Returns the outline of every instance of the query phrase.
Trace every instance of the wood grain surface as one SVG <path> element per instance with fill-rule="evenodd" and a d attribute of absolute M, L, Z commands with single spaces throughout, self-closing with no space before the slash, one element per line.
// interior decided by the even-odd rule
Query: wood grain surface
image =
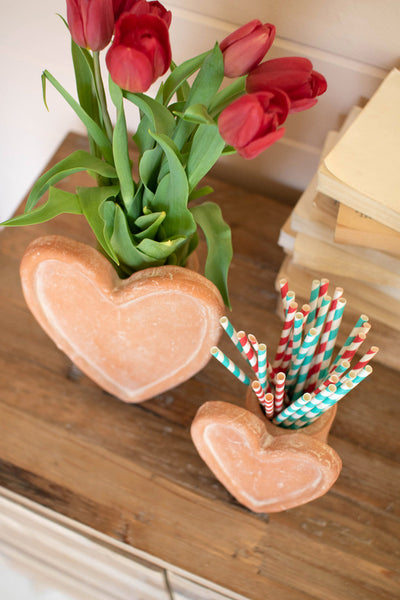
<path fill-rule="evenodd" d="M 20 288 L 18 268 L 23 253 L 30 240 L 42 234 L 55 233 L 94 243 L 93 237 L 81 217 L 70 215 L 36 227 L 3 230 L 0 234 L 0 318 L 2 338 L 0 349 L 0 484 L 10 490 L 126 544 L 253 600 L 391 600 L 400 597 L 400 556 L 398 440 L 400 373 L 376 364 L 373 375 L 341 403 L 329 440 L 343 460 L 343 471 L 330 493 L 310 504 L 271 516 L 253 514 L 238 504 L 218 482 L 199 457 L 190 438 L 189 426 L 199 406 L 207 400 L 221 400 L 243 405 L 246 389 L 214 361 L 187 383 L 139 405 L 127 405 L 105 393 L 85 377 L 70 377 L 70 363 L 38 326 L 25 305 Z M 275 348 L 282 325 L 276 313 L 277 296 L 273 284 L 284 256 L 277 243 L 280 228 L 291 208 L 217 180 L 209 180 L 215 189 L 214 197 L 232 228 L 235 258 L 229 275 L 233 309 L 229 317 L 237 328 L 246 330 Z M 72 133 L 63 142 L 55 156 L 56 161 L 86 144 L 83 138 Z M 68 178 L 62 184 L 67 191 L 89 183 L 85 174 Z M 221 338 L 221 348 L 234 357 L 235 350 L 228 339 Z M 198 252 L 204 261 L 204 242 Z"/>

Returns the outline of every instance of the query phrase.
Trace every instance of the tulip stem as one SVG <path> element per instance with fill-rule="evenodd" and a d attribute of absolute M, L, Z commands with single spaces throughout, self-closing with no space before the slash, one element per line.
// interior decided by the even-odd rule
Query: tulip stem
<path fill-rule="evenodd" d="M 99 56 L 99 52 L 93 52 L 94 65 L 95 83 L 97 90 L 101 108 L 105 129 L 110 142 L 112 142 L 113 134 L 113 129 L 107 106 L 106 98 L 105 93 L 103 82 L 101 74 L 101 70 Z"/>

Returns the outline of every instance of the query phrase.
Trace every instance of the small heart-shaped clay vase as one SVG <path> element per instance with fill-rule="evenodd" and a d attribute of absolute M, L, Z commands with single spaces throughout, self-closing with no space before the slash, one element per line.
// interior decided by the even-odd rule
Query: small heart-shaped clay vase
<path fill-rule="evenodd" d="M 21 261 L 20 274 L 24 296 L 31 311 L 44 330 L 77 367 L 108 392 L 127 402 L 134 403 L 142 401 L 184 382 L 204 367 L 210 358 L 210 347 L 217 343 L 221 333 L 219 321 L 224 309 L 222 298 L 214 284 L 198 273 L 186 268 L 175 266 L 162 266 L 138 271 L 126 279 L 120 279 L 109 261 L 95 249 L 85 244 L 60 236 L 46 236 L 31 242 Z"/>
<path fill-rule="evenodd" d="M 341 471 L 341 461 L 336 452 L 325 443 L 336 409 L 330 411 L 311 425 L 300 430 L 290 430 L 275 426 L 266 418 L 250 396 L 255 394 L 251 390 L 247 397 L 247 409 L 221 401 L 210 401 L 201 406 L 192 422 L 191 433 L 193 441 L 200 455 L 217 478 L 238 501 L 252 511 L 269 513 L 278 512 L 304 504 L 325 494 L 335 482 Z"/>

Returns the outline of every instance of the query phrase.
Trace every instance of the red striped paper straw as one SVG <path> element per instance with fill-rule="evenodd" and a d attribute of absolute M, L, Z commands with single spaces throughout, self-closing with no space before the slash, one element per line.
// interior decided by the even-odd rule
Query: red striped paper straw
<path fill-rule="evenodd" d="M 287 369 L 291 361 L 292 356 L 293 340 L 293 329 L 292 331 L 285 352 L 284 356 L 281 363 L 280 367 L 279 367 L 281 371 L 286 372 Z M 275 379 L 276 381 L 276 376 Z"/>
<path fill-rule="evenodd" d="M 351 361 L 361 344 L 365 341 L 366 337 L 366 333 L 358 333 L 360 334 L 356 335 L 354 339 L 348 347 L 342 349 L 343 351 L 341 357 L 342 360 L 346 360 Z"/>
<path fill-rule="evenodd" d="M 265 394 L 263 406 L 264 406 L 266 415 L 268 418 L 272 419 L 272 418 L 274 414 L 274 396 L 273 394 L 269 392 L 269 393 Z"/>
<path fill-rule="evenodd" d="M 296 311 L 298 306 L 296 302 L 291 302 L 288 306 L 286 313 L 285 319 L 277 349 L 275 357 L 272 366 L 275 373 L 282 362 L 289 339 L 291 330 L 293 323 Z"/>
<path fill-rule="evenodd" d="M 257 397 L 260 403 L 264 405 L 264 399 L 265 393 L 260 383 L 261 382 L 254 380 L 256 381 L 252 381 L 251 386 Z"/>
<path fill-rule="evenodd" d="M 304 319 L 304 323 L 305 323 L 308 316 L 310 312 L 311 308 L 309 304 L 303 304 L 300 310 L 300 311 L 303 315 Z"/>
<path fill-rule="evenodd" d="M 353 370 L 358 371 L 365 367 L 370 361 L 377 353 L 379 351 L 379 347 L 375 346 L 372 346 L 361 358 L 358 362 L 354 365 Z"/>
<path fill-rule="evenodd" d="M 258 342 L 256 337 L 252 334 L 248 334 L 248 339 L 253 349 L 256 354 L 258 353 Z"/>
<path fill-rule="evenodd" d="M 343 352 L 350 346 L 354 339 L 359 333 L 363 331 L 363 327 L 365 322 L 369 320 L 368 316 L 362 314 L 357 321 L 339 352 L 335 359 L 330 368 L 330 373 L 335 365 L 341 360 Z"/>
<path fill-rule="evenodd" d="M 318 295 L 317 307 L 316 312 L 316 317 L 317 319 L 318 315 L 324 296 L 327 294 L 329 286 L 329 280 L 325 278 L 321 279 L 320 284 Z"/>
<path fill-rule="evenodd" d="M 285 392 L 285 383 L 286 377 L 284 372 L 279 372 L 276 376 L 276 383 L 274 403 L 274 414 L 278 414 L 282 411 Z"/>
<path fill-rule="evenodd" d="M 324 383 L 319 384 L 318 388 L 314 390 L 313 394 L 317 394 L 321 389 L 330 383 L 336 384 L 338 382 L 333 379 L 336 378 L 339 380 L 339 378 L 344 372 L 350 368 L 350 362 L 346 360 L 342 360 L 328 376 L 323 382 Z"/>
<path fill-rule="evenodd" d="M 346 304 L 346 300 L 342 297 L 340 297 L 337 302 L 337 303 L 330 331 L 320 371 L 320 380 L 323 380 L 327 375 L 329 370 L 332 354 L 333 353 L 343 315 Z"/>
<path fill-rule="evenodd" d="M 289 290 L 289 287 L 287 279 L 283 278 L 279 280 L 280 295 L 281 293 L 282 304 L 284 305 L 286 300 L 286 296 Z"/>
<path fill-rule="evenodd" d="M 254 350 L 249 341 L 247 336 L 244 331 L 237 332 L 237 337 L 242 347 L 248 362 L 255 373 L 258 374 L 258 363 L 257 356 L 254 351 Z"/>

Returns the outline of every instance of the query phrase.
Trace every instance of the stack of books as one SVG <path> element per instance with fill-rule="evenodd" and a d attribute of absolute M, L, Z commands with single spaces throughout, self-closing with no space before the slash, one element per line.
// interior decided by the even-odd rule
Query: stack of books
<path fill-rule="evenodd" d="M 332 288 L 343 287 L 347 303 L 341 331 L 344 337 L 360 314 L 367 314 L 373 326 L 367 340 L 381 348 L 375 359 L 400 370 L 400 358 L 398 350 L 400 342 L 400 71 L 393 69 L 364 108 L 354 107 L 349 113 L 341 130 L 328 134 L 318 170 L 299 200 L 280 233 L 279 243 L 287 254 L 277 278 L 277 289 L 282 278 L 286 278 L 299 299 L 307 303 L 313 279 L 329 278 Z"/>

